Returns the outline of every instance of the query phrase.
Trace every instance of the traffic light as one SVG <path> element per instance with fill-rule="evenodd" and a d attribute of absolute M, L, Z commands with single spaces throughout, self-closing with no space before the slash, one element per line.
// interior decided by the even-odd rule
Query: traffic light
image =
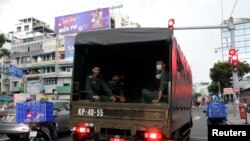
<path fill-rule="evenodd" d="M 168 28 L 172 30 L 173 30 L 174 26 L 175 20 L 171 18 L 168 22 Z"/>
<path fill-rule="evenodd" d="M 237 67 L 237 66 L 239 62 L 238 55 L 236 49 L 232 48 L 229 50 L 229 61 L 233 67 Z"/>

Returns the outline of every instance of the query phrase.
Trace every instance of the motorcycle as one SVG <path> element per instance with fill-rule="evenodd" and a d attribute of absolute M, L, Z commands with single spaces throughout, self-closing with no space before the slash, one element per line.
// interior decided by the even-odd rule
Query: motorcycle
<path fill-rule="evenodd" d="M 35 119 L 39 119 L 41 115 L 37 114 L 34 119 L 33 117 L 32 119 L 32 115 L 29 111 L 26 116 L 26 122 L 28 125 L 30 130 L 29 135 L 29 141 L 52 141 L 51 134 L 51 130 L 49 130 L 55 127 L 56 126 L 52 123 L 54 122 L 34 122 L 35 121 L 40 121 Z M 58 116 L 54 116 L 55 119 Z M 32 122 L 29 121 L 34 121 Z"/>
<path fill-rule="evenodd" d="M 47 128 L 45 124 L 47 123 L 42 122 L 40 123 L 29 123 L 30 130 L 29 137 L 29 141 L 52 141 L 50 135 L 50 131 L 48 127 Z"/>

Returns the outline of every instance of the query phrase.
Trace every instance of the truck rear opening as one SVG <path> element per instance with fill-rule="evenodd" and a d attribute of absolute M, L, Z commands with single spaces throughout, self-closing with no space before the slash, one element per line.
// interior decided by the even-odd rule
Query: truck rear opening
<path fill-rule="evenodd" d="M 177 139 L 181 137 L 181 140 L 188 137 L 190 132 L 191 118 L 191 96 L 192 84 L 191 72 L 188 65 L 176 41 L 172 36 L 172 32 L 168 29 L 148 28 L 143 28 L 139 29 L 115 29 L 85 33 L 81 33 L 76 36 L 73 77 L 72 83 L 71 108 L 71 115 L 70 126 L 74 130 L 73 141 L 88 140 L 99 140 L 120 141 L 158 140 Z M 98 65 L 101 69 L 101 73 L 105 81 L 109 81 L 113 74 L 118 74 L 123 76 L 125 103 L 115 102 L 95 102 L 88 97 L 88 91 L 86 91 L 86 79 L 91 72 L 92 65 Z M 168 91 L 161 96 L 164 100 L 157 102 L 146 102 L 144 93 L 142 91 L 146 88 L 150 89 L 155 87 L 153 81 L 156 76 L 156 60 L 161 60 L 165 62 L 166 66 L 167 74 L 169 81 L 163 83 L 167 84 Z M 108 93 L 103 92 L 104 95 Z"/>

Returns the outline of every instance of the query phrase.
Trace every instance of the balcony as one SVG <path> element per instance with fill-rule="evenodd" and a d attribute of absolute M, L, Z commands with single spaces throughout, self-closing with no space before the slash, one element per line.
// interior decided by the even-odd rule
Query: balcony
<path fill-rule="evenodd" d="M 60 73 L 59 71 L 57 77 L 72 77 L 72 72 L 62 71 Z"/>
<path fill-rule="evenodd" d="M 43 73 L 29 74 L 25 75 L 26 78 L 30 78 L 39 77 L 45 78 L 56 77 L 56 73 L 54 72 L 49 72 L 47 73 Z"/>
<path fill-rule="evenodd" d="M 24 92 L 24 86 L 16 86 L 18 87 L 13 87 L 13 91 L 16 92 Z"/>
<path fill-rule="evenodd" d="M 10 84 L 10 80 L 7 78 L 3 80 L 3 84 L 5 85 L 9 85 Z"/>
<path fill-rule="evenodd" d="M 65 94 L 70 94 L 71 92 L 71 86 L 57 86 L 57 94 L 59 95 L 62 94 L 60 95 Z"/>

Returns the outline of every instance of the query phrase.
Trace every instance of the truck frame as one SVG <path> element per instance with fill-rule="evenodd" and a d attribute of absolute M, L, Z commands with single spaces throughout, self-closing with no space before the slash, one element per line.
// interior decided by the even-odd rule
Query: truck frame
<path fill-rule="evenodd" d="M 192 107 L 191 101 L 192 93 L 192 76 L 190 67 L 171 29 L 163 28 L 122 28 L 78 33 L 75 39 L 74 49 L 75 49 L 73 68 L 72 87 L 70 110 L 70 127 L 73 132 L 73 141 L 93 140 L 97 141 L 101 140 L 106 141 L 133 141 L 156 140 L 160 141 L 173 140 L 183 141 L 189 139 L 192 126 L 192 115 L 191 111 Z M 106 81 L 115 73 L 119 73 L 125 76 L 125 96 L 127 100 L 125 103 L 111 102 L 94 102 L 86 98 L 87 93 L 85 88 L 86 78 L 89 74 L 92 66 L 97 64 L 101 67 L 101 71 Z M 146 82 L 155 77 L 155 62 L 159 59 L 163 60 L 166 64 L 166 68 L 169 72 L 168 91 L 168 102 L 145 103 L 144 98 L 141 92 Z"/>

